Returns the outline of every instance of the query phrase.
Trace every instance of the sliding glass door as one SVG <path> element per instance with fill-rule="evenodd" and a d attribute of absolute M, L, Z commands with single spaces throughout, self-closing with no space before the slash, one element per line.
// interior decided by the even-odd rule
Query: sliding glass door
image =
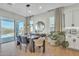
<path fill-rule="evenodd" d="M 9 42 L 9 41 L 13 41 L 14 39 L 14 21 L 12 19 L 4 18 L 4 17 L 0 20 L 1 24 L 1 39 L 0 39 L 2 43 Z"/>
<path fill-rule="evenodd" d="M 24 33 L 24 21 L 14 21 L 14 19 L 4 18 L 6 17 L 0 17 L 0 43 L 4 43 L 12 41 L 17 38 L 16 37 L 17 35 L 20 35 Z M 16 36 L 15 36 L 15 35 L 16 35 Z"/>
<path fill-rule="evenodd" d="M 19 26 L 18 31 L 19 36 L 20 35 L 24 33 L 24 22 L 23 21 L 19 21 L 18 26 L 19 24 L 18 28 Z"/>
<path fill-rule="evenodd" d="M 17 21 L 16 28 L 16 36 L 24 34 L 24 21 Z"/>

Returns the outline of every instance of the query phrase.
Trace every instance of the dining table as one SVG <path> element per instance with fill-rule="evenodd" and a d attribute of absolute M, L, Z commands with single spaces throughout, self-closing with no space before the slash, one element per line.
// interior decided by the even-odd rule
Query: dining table
<path fill-rule="evenodd" d="M 35 52 L 35 45 L 34 40 L 39 38 L 41 36 L 37 35 L 22 35 L 22 37 L 27 37 L 28 38 L 30 42 L 29 43 L 29 51 L 31 52 Z M 45 39 L 43 42 L 43 54 L 45 51 Z"/>

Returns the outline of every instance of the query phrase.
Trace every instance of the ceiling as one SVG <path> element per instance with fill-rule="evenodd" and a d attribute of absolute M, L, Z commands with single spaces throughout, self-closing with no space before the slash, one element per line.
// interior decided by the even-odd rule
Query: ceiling
<path fill-rule="evenodd" d="M 47 11 L 53 9 L 60 7 L 62 7 L 72 5 L 71 3 L 30 3 L 30 7 L 26 7 L 27 3 L 0 3 L 0 8 L 4 9 L 11 12 L 21 15 L 25 17 L 33 15 L 36 15 Z"/>

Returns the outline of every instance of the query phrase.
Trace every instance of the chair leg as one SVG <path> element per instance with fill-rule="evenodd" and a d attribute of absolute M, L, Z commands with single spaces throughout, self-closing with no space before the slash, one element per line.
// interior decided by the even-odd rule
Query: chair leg
<path fill-rule="evenodd" d="M 45 53 L 45 39 L 43 42 L 43 53 Z"/>
<path fill-rule="evenodd" d="M 20 45 L 20 42 L 17 41 L 17 46 Z"/>
<path fill-rule="evenodd" d="M 25 52 L 27 52 L 27 47 L 25 47 Z"/>
<path fill-rule="evenodd" d="M 17 43 L 16 48 L 18 45 L 21 51 L 22 47 L 21 49 L 21 43 L 17 41 Z"/>
<path fill-rule="evenodd" d="M 27 52 L 27 49 L 28 45 L 26 44 L 25 48 L 25 52 Z"/>
<path fill-rule="evenodd" d="M 33 41 L 33 52 L 35 52 L 35 45 Z"/>
<path fill-rule="evenodd" d="M 20 46 L 20 51 L 22 49 L 22 45 L 20 43 L 19 48 Z"/>

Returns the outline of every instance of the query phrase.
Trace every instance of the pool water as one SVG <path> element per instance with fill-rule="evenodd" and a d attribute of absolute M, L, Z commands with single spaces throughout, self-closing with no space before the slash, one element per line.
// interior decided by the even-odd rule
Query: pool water
<path fill-rule="evenodd" d="M 4 43 L 9 42 L 14 40 L 14 36 L 10 34 L 5 34 L 7 35 L 1 35 L 0 40 L 1 43 Z"/>
<path fill-rule="evenodd" d="M 1 42 L 4 43 L 9 42 L 14 40 L 14 37 L 7 37 L 5 38 L 1 38 Z"/>

